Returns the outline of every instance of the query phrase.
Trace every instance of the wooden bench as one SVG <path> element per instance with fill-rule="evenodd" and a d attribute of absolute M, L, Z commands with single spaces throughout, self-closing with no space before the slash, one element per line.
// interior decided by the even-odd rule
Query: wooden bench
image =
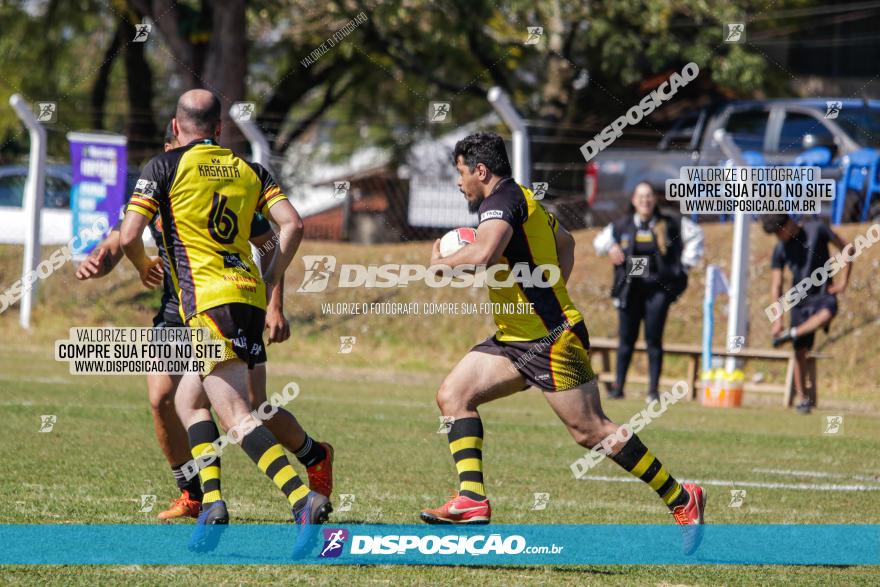
<path fill-rule="evenodd" d="M 785 383 L 764 383 L 744 382 L 744 391 L 758 393 L 783 393 L 783 404 L 787 407 L 792 405 L 795 392 L 794 381 L 795 355 L 792 350 L 755 349 L 744 348 L 734 353 L 716 347 L 713 351 L 713 357 L 737 357 L 745 362 L 749 360 L 787 361 Z M 664 355 L 673 355 L 686 356 L 688 360 L 687 382 L 691 387 L 693 400 L 697 398 L 697 391 L 700 387 L 702 350 L 700 346 L 680 343 L 663 343 Z M 615 373 L 611 367 L 611 353 L 618 350 L 618 339 L 590 337 L 591 353 L 599 358 L 599 370 L 594 369 L 607 392 L 611 390 L 616 379 Z M 807 368 L 815 374 L 816 360 L 828 356 L 811 352 L 807 358 L 808 363 Z M 643 375 L 627 375 L 627 382 L 648 384 L 648 377 Z M 660 384 L 664 386 L 672 386 L 678 379 L 660 376 Z M 635 346 L 635 352 L 647 352 L 645 341 L 638 340 Z"/>

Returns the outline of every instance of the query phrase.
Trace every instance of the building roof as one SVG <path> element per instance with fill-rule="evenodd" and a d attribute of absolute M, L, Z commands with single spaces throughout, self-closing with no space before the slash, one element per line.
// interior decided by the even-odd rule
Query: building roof
<path fill-rule="evenodd" d="M 388 171 L 402 179 L 410 179 L 410 223 L 416 226 L 461 226 L 475 223 L 456 187 L 455 171 L 451 164 L 451 153 L 456 142 L 471 132 L 496 125 L 501 121 L 493 112 L 474 121 L 454 128 L 442 135 L 435 137 L 427 135 L 413 144 L 406 158 L 406 163 L 397 169 L 390 169 L 392 162 L 391 150 L 373 146 L 365 147 L 356 151 L 345 161 L 337 164 L 317 163 L 308 171 L 305 181 L 299 183 L 295 193 L 289 195 L 297 210 L 304 218 L 341 206 L 344 200 L 334 197 L 336 182 L 347 181 L 351 182 Z M 313 160 L 322 157 L 319 153 L 313 156 Z"/>

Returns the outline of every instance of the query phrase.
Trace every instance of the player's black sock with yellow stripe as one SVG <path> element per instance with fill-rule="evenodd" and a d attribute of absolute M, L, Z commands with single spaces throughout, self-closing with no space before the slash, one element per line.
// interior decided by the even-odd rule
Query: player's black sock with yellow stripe
<path fill-rule="evenodd" d="M 687 503 L 689 499 L 689 494 L 668 472 L 662 464 L 647 448 L 634 433 L 615 456 L 611 457 L 616 463 L 632 474 L 648 484 L 663 500 L 670 509 Z"/>
<path fill-rule="evenodd" d="M 483 427 L 480 417 L 471 417 L 454 420 L 448 434 L 450 449 L 458 472 L 460 484 L 459 494 L 477 500 L 484 500 L 486 496 L 483 482 L 482 461 Z"/>
<path fill-rule="evenodd" d="M 294 454 L 299 462 L 306 467 L 310 467 L 322 461 L 326 456 L 326 449 L 319 443 L 314 441 L 311 437 L 306 434 L 305 442 Z"/>
<path fill-rule="evenodd" d="M 201 501 L 203 496 L 201 485 L 198 476 L 194 476 L 190 479 L 186 479 L 186 476 L 182 468 L 183 464 L 172 467 L 172 472 L 177 485 L 181 492 L 187 491 L 191 500 Z"/>
<path fill-rule="evenodd" d="M 308 495 L 309 489 L 302 482 L 289 462 L 281 446 L 276 439 L 265 426 L 259 425 L 243 439 L 241 445 L 244 450 L 257 465 L 259 469 L 267 475 L 286 496 L 290 505 L 294 506 Z"/>
<path fill-rule="evenodd" d="M 206 457 L 217 454 L 212 443 L 219 439 L 219 431 L 213 420 L 195 423 L 187 431 L 192 454 L 198 466 L 204 494 L 202 500 L 203 505 L 207 505 L 213 502 L 222 500 L 221 489 L 221 463 L 219 455 L 212 460 Z"/>

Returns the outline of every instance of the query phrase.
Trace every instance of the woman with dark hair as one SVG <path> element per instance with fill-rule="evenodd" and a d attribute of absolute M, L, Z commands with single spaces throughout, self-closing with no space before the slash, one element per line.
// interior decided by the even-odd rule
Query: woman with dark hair
<path fill-rule="evenodd" d="M 613 284 L 611 294 L 619 315 L 619 344 L 616 369 L 616 384 L 609 397 L 615 399 L 623 398 L 625 381 L 641 321 L 645 322 L 645 336 L 649 365 L 649 382 L 647 402 L 657 398 L 663 355 L 662 338 L 669 306 L 687 289 L 688 269 L 700 263 L 703 251 L 703 232 L 696 224 L 685 218 L 680 219 L 660 212 L 657 205 L 657 197 L 649 183 L 642 181 L 636 185 L 631 197 L 631 213 L 609 224 L 594 240 L 594 246 L 599 256 L 608 255 L 614 265 Z"/>

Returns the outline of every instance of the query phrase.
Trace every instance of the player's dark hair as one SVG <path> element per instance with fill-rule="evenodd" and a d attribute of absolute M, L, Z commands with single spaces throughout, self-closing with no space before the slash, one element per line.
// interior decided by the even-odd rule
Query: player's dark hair
<path fill-rule="evenodd" d="M 188 129 L 207 135 L 213 134 L 221 119 L 221 103 L 218 97 L 212 92 L 211 99 L 206 105 L 201 107 L 179 102 L 177 106 L 176 117 L 178 120 L 178 124 L 184 126 Z"/>
<path fill-rule="evenodd" d="M 503 139 L 497 133 L 487 133 L 479 132 L 467 136 L 456 143 L 453 152 L 453 162 L 457 163 L 459 155 L 463 158 L 465 165 L 473 172 L 477 164 L 481 163 L 485 165 L 493 175 L 504 177 L 512 175 L 511 168 Z"/>
<path fill-rule="evenodd" d="M 766 215 L 762 218 L 762 229 L 768 234 L 774 234 L 786 225 L 790 219 L 789 215 L 785 214 L 772 214 Z"/>
<path fill-rule="evenodd" d="M 163 139 L 164 143 L 171 143 L 175 137 L 173 131 L 173 125 L 171 121 L 169 121 L 166 126 L 164 135 Z"/>

